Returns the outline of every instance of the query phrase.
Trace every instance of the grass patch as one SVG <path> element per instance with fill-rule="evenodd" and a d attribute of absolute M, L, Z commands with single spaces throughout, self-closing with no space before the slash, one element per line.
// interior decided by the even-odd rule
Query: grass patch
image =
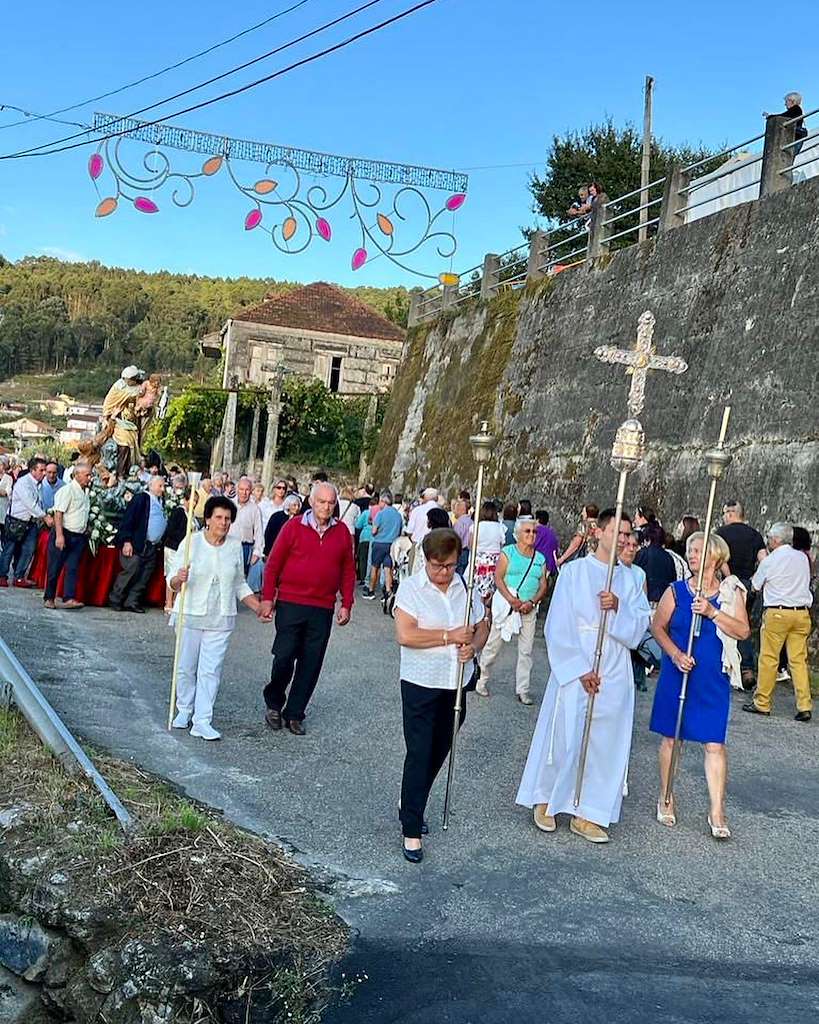
<path fill-rule="evenodd" d="M 58 871 L 65 875 L 73 897 L 106 908 L 122 942 L 135 935 L 141 938 L 159 936 L 212 949 L 255 981 L 236 981 L 249 1000 L 258 985 L 268 983 L 277 1012 L 266 1019 L 294 1024 L 310 1024 L 318 1019 L 316 1008 L 327 995 L 327 970 L 346 951 L 347 930 L 324 901 L 318 898 L 310 876 L 277 847 L 224 821 L 215 813 L 175 793 L 171 787 L 131 764 L 96 753 L 95 764 L 139 824 L 136 834 L 126 836 L 91 783 L 81 774 L 70 774 L 39 742 L 15 709 L 0 709 L 0 807 L 25 807 L 25 821 L 3 834 L 3 857 L 16 861 L 42 857 L 45 878 Z M 33 889 L 41 879 L 34 875 L 24 883 Z M 203 1007 L 201 1020 L 209 1019 Z"/>

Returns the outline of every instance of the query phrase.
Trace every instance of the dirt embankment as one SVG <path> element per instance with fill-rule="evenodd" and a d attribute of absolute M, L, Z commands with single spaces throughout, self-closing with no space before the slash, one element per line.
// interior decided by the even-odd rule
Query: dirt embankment
<path fill-rule="evenodd" d="M 329 993 L 328 972 L 347 947 L 348 931 L 317 892 L 309 875 L 278 848 L 223 821 L 220 817 L 179 797 L 169 787 L 130 764 L 95 755 L 96 764 L 139 823 L 138 832 L 126 838 L 94 787 L 84 778 L 67 773 L 42 746 L 15 712 L 0 709 L 0 1020 L 133 1024 L 206 1021 L 310 1024 L 318 1020 Z"/>

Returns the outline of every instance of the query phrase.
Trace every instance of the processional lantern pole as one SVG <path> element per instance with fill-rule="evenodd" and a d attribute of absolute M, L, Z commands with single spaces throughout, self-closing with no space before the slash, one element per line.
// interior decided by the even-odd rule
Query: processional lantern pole
<path fill-rule="evenodd" d="M 628 475 L 641 465 L 645 449 L 645 437 L 641 423 L 635 418 L 625 420 L 617 430 L 611 456 L 611 465 L 619 474 L 614 525 L 614 537 L 609 556 L 605 590 L 611 590 L 618 554 L 620 526 L 622 519 L 625 492 Z M 595 694 L 590 694 L 588 698 L 574 793 L 574 807 L 578 807 L 580 803 L 595 702 Z M 595 674 L 599 673 L 606 636 L 606 630 L 609 612 L 604 609 L 599 622 L 592 670 Z"/>
<path fill-rule="evenodd" d="M 174 609 L 176 616 L 176 630 L 174 658 L 170 694 L 168 722 L 168 730 L 172 728 L 176 700 L 178 672 L 184 623 L 184 610 L 187 585 L 187 581 L 182 583 Z M 195 506 L 197 502 L 197 491 L 202 477 L 202 473 L 189 471 L 187 475 L 190 492 L 187 514 L 186 532 L 184 541 L 182 567 L 187 567 L 189 563 L 191 541 Z"/>
<path fill-rule="evenodd" d="M 706 452 L 704 458 L 710 481 L 708 501 L 703 536 L 703 542 L 695 596 L 700 598 L 703 588 L 703 581 L 714 510 L 716 487 L 725 470 L 732 460 L 732 456 L 724 447 L 731 410 L 731 406 L 725 406 L 720 433 L 716 447 Z M 670 806 L 673 796 L 673 784 L 681 749 L 681 732 L 689 678 L 689 672 L 684 672 L 682 676 L 670 766 L 664 797 L 666 807 Z M 691 621 L 686 652 L 687 656 L 691 658 L 696 638 L 700 635 L 701 625 L 701 615 L 694 614 Z"/>
<path fill-rule="evenodd" d="M 619 534 L 628 475 L 640 466 L 645 452 L 645 435 L 638 417 L 645 405 L 645 392 L 648 370 L 661 370 L 675 374 L 682 374 L 688 369 L 687 363 L 678 356 L 656 356 L 653 338 L 655 319 L 651 311 L 645 311 L 639 316 L 635 349 L 624 350 L 611 346 L 599 346 L 593 353 L 601 362 L 624 364 L 631 379 L 628 401 L 629 419 L 625 420 L 617 430 L 611 456 L 611 465 L 619 473 L 613 541 L 609 559 L 605 590 L 611 591 L 618 556 Z M 596 695 L 590 694 L 588 698 L 573 799 L 575 808 L 580 804 Z M 608 610 L 602 612 L 598 628 L 592 671 L 599 674 L 606 637 Z"/>
<path fill-rule="evenodd" d="M 448 829 L 451 798 L 454 776 L 456 745 L 464 696 L 464 682 L 465 662 L 459 662 L 454 711 L 452 737 L 449 757 L 443 815 L 443 830 Z M 489 433 L 488 421 L 482 421 L 478 434 L 469 437 L 469 442 L 478 470 L 475 504 L 475 510 L 481 510 L 485 467 L 490 460 L 496 439 Z M 466 587 L 466 606 L 464 618 L 464 626 L 470 626 L 475 579 L 477 542 L 477 524 L 475 541 L 470 547 L 468 563 Z"/>

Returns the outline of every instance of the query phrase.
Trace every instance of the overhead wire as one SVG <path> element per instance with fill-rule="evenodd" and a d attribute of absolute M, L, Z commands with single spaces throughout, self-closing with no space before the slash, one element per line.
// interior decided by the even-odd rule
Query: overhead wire
<path fill-rule="evenodd" d="M 133 118 L 197 91 L 271 57 L 312 37 L 319 34 L 383 1 L 384 0 L 367 0 L 367 2 L 324 24 L 263 54 L 177 93 L 131 112 L 123 117 Z M 49 148 L 62 145 L 89 133 L 86 130 L 68 136 L 9 154 L 0 155 L 0 159 L 18 158 L 29 155 L 40 155 L 39 151 L 52 152 L 62 151 Z M 148 123 L 154 124 L 193 109 L 199 109 L 199 106 L 194 106 Z M 91 140 L 85 139 L 80 145 L 85 145 L 91 141 L 100 141 L 103 137 Z M 255 83 L 251 83 L 249 88 L 266 81 L 262 79 Z M 221 97 L 217 97 L 210 102 L 218 102 Z M 226 97 L 235 93 L 227 93 Z"/>
<path fill-rule="evenodd" d="M 0 130 L 11 128 L 38 120 L 56 121 L 56 115 L 75 110 L 131 89 L 177 69 L 270 24 L 276 20 L 307 4 L 311 0 L 298 0 L 300 1 L 200 51 L 148 75 L 93 97 L 69 105 L 46 114 L 39 114 L 8 104 L 0 105 L 0 110 L 5 108 L 14 110 L 25 115 L 23 119 L 0 126 Z M 80 122 L 58 122 L 80 127 L 86 127 Z"/>

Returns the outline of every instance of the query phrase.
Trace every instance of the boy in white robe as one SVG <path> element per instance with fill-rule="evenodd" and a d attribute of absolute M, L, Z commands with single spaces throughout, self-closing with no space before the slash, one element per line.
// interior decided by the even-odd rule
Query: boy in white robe
<path fill-rule="evenodd" d="M 631 523 L 627 515 L 621 520 L 619 538 L 614 537 L 614 509 L 606 509 L 598 519 L 599 539 L 597 551 L 564 566 L 558 578 L 544 630 L 551 671 L 516 801 L 520 805 L 534 808 L 534 822 L 543 832 L 556 830 L 555 814 L 572 814 L 571 831 L 595 843 L 608 842 L 607 826 L 619 819 L 632 735 L 634 704 L 634 686 L 630 652 L 641 642 L 652 616 L 647 597 L 636 576 L 625 565 L 617 564 L 610 592 L 604 591 L 611 545 L 618 542 L 618 550 L 631 534 Z M 595 691 L 596 697 L 580 803 L 574 807 L 575 784 L 588 697 Z M 599 675 L 592 671 L 600 615 L 607 608 L 609 612 Z"/>

